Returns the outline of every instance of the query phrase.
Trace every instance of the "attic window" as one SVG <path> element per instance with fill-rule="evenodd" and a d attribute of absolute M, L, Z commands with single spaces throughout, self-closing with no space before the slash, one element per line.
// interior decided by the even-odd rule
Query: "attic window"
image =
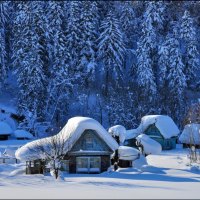
<path fill-rule="evenodd" d="M 86 144 L 87 148 L 93 148 L 93 138 L 91 136 L 87 136 L 89 137 L 86 137 Z"/>

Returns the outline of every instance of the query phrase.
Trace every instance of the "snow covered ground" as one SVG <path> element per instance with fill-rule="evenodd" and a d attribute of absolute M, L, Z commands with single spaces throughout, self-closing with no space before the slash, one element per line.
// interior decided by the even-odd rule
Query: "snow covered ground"
<path fill-rule="evenodd" d="M 6 198 L 25 199 L 36 198 L 40 199 L 43 198 L 50 199 L 61 198 L 65 199 L 69 198 L 94 199 L 110 198 L 114 199 L 131 198 L 129 199 L 140 198 L 166 198 L 164 199 L 173 198 L 188 199 L 199 198 L 200 178 L 200 170 L 191 169 L 187 164 L 188 163 L 187 156 L 187 150 L 177 149 L 176 150 L 164 151 L 159 155 L 151 155 L 147 157 L 149 165 L 142 168 L 143 172 L 132 169 L 121 169 L 117 172 L 105 173 L 94 175 L 96 174 L 64 174 L 64 180 L 54 180 L 52 176 L 34 175 L 25 175 L 23 171 L 25 167 L 24 163 L 18 164 L 0 164 L 0 190 L 1 198 L 6 199 Z"/>

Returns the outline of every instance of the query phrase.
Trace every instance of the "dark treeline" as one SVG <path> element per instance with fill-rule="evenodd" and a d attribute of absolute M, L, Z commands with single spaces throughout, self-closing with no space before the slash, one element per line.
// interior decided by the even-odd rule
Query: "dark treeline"
<path fill-rule="evenodd" d="M 18 96 L 18 113 L 26 117 L 25 121 L 20 125 L 34 130 L 36 124 L 47 122 L 54 127 L 60 127 L 72 116 L 79 115 L 93 117 L 107 127 L 112 125 L 119 124 L 123 125 L 127 128 L 132 128 L 140 122 L 141 117 L 147 114 L 166 114 L 171 116 L 179 126 L 183 126 L 184 119 L 191 104 L 196 102 L 195 94 L 200 90 L 199 50 L 200 38 L 200 1 L 195 1 L 4 1 L 0 1 L 0 87 L 6 87 L 9 74 L 17 80 Z"/>

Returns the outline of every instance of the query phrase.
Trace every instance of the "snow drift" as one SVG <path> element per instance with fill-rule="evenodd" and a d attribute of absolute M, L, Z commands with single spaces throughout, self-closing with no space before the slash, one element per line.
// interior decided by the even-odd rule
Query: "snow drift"
<path fill-rule="evenodd" d="M 39 152 L 35 152 L 34 149 L 37 148 L 38 142 L 44 146 L 44 148 L 48 148 L 47 144 L 51 141 L 52 137 L 55 137 L 63 139 L 65 143 L 65 147 L 64 150 L 66 154 L 72 148 L 75 143 L 80 137 L 83 132 L 87 129 L 95 130 L 99 137 L 103 139 L 106 143 L 113 151 L 117 149 L 118 148 L 118 144 L 117 143 L 112 137 L 103 127 L 100 123 L 95 120 L 91 118 L 85 117 L 74 117 L 70 119 L 69 119 L 67 123 L 60 132 L 56 135 L 51 137 L 45 138 L 28 143 L 16 151 L 16 158 L 20 159 L 21 160 L 31 160 L 43 158 L 44 155 L 40 154 L 37 153 Z M 50 150 L 52 149 L 47 149 Z"/>

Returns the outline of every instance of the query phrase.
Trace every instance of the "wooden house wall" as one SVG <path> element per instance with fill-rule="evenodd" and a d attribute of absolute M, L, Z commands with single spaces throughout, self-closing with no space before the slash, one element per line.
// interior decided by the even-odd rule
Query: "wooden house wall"
<path fill-rule="evenodd" d="M 110 166 L 111 164 L 110 158 L 110 154 L 113 153 L 113 152 L 108 146 L 97 134 L 94 130 L 85 130 L 84 132 L 78 140 L 74 145 L 70 151 L 69 154 L 66 155 L 64 159 L 69 160 L 69 173 L 76 173 L 76 158 L 79 157 L 94 157 L 96 156 L 101 158 L 101 165 L 100 167 L 102 172 L 106 171 Z M 89 152 L 84 154 L 81 152 L 79 155 L 78 151 L 81 151 L 79 150 L 88 151 L 108 152 L 109 154 L 109 155 L 100 155 L 92 155 L 91 156 Z M 70 152 L 77 152 L 75 155 L 71 155 Z M 90 143 L 87 142 L 87 141 L 89 137 Z"/>
<path fill-rule="evenodd" d="M 151 125 L 143 132 L 147 135 L 152 136 L 159 137 L 163 139 L 163 137 L 158 128 L 153 124 L 154 125 Z"/>

